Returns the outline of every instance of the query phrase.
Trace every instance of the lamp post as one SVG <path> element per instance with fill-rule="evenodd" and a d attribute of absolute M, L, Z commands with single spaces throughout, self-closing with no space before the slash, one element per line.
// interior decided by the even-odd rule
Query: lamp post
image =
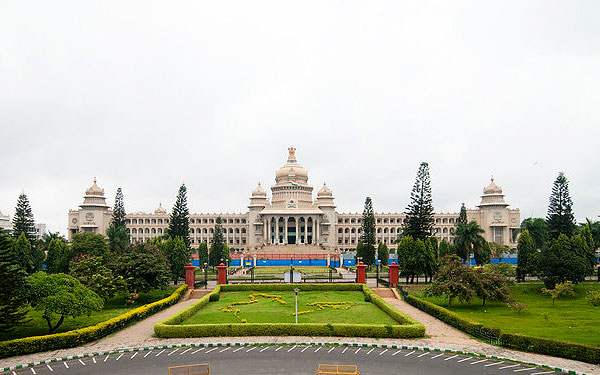
<path fill-rule="evenodd" d="M 299 290 L 298 288 L 294 288 L 295 296 L 295 324 L 298 324 L 298 310 L 297 306 L 298 304 L 298 294 Z"/>
<path fill-rule="evenodd" d="M 293 283 L 294 281 L 293 264 L 293 256 L 291 256 L 290 273 L 290 283 Z"/>
<path fill-rule="evenodd" d="M 376 258 L 376 286 L 378 289 L 379 285 L 379 265 L 378 261 L 380 261 Z"/>
<path fill-rule="evenodd" d="M 204 266 L 205 282 L 205 289 L 207 289 L 208 279 L 207 277 L 208 263 L 205 262 L 203 265 Z"/>

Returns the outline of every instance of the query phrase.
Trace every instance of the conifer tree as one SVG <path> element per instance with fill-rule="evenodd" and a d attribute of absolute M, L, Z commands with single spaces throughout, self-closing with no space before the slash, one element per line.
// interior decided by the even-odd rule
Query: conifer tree
<path fill-rule="evenodd" d="M 362 244 L 360 247 L 360 255 L 359 252 L 359 248 L 357 245 L 357 257 L 362 257 L 365 264 L 370 265 L 375 264 L 375 245 L 376 241 L 375 232 L 375 219 L 372 205 L 372 201 L 370 197 L 366 197 L 363 214 L 362 233 L 360 241 Z"/>
<path fill-rule="evenodd" d="M 576 226 L 572 207 L 573 203 L 570 196 L 568 186 L 568 181 L 564 173 L 565 172 L 560 172 L 553 185 L 552 192 L 550 197 L 547 218 L 548 225 L 550 230 L 550 234 L 553 239 L 557 239 L 561 233 L 569 237 L 574 234 Z"/>
<path fill-rule="evenodd" d="M 33 251 L 32 245 L 27 238 L 24 232 L 22 232 L 17 239 L 13 241 L 13 250 L 18 260 L 20 266 L 23 270 L 29 274 L 36 272 L 36 266 Z"/>
<path fill-rule="evenodd" d="M 429 168 L 428 163 L 422 162 L 419 168 L 416 180 L 411 193 L 411 202 L 406 209 L 406 217 L 403 226 L 403 234 L 412 236 L 415 239 L 419 239 L 423 240 L 427 237 L 431 235 L 431 231 L 434 225 L 434 220 L 431 189 L 430 182 Z"/>
<path fill-rule="evenodd" d="M 217 217 L 215 224 L 214 232 L 213 237 L 213 241 L 210 248 L 209 257 L 209 262 L 211 267 L 215 267 L 221 263 L 221 258 L 225 259 L 223 256 L 224 250 L 224 241 L 222 227 L 222 222 L 220 217 Z"/>
<path fill-rule="evenodd" d="M 520 235 L 518 241 L 517 250 L 518 260 L 516 272 L 516 277 L 518 281 L 525 281 L 525 277 L 529 274 L 531 274 L 535 271 L 537 264 L 536 254 L 537 254 L 535 245 L 533 239 L 530 234 L 528 230 L 524 230 Z"/>
<path fill-rule="evenodd" d="M 464 203 L 462 203 L 459 216 L 455 223 L 459 224 L 457 223 L 467 224 L 467 217 L 466 208 Z"/>
<path fill-rule="evenodd" d="M 21 193 L 18 198 L 15 215 L 13 219 L 13 237 L 18 238 L 23 232 L 30 244 L 33 244 L 35 240 L 35 232 L 34 219 L 33 215 L 28 198 L 24 193 Z"/>
<path fill-rule="evenodd" d="M 120 186 L 117 190 L 115 198 L 115 202 L 112 214 L 112 221 L 111 225 L 118 227 L 126 227 L 126 220 L 125 218 L 126 214 L 124 206 L 124 197 Z"/>
<path fill-rule="evenodd" d="M 23 323 L 28 310 L 28 306 L 26 298 L 27 292 L 27 282 L 26 273 L 20 265 L 17 257 L 12 248 L 11 241 L 6 232 L 0 229 L 0 333 L 10 332 L 17 324 Z"/>
<path fill-rule="evenodd" d="M 209 259 L 208 252 L 208 247 L 206 242 L 201 242 L 198 248 L 199 263 L 201 267 L 202 267 L 204 263 L 208 263 Z"/>
<path fill-rule="evenodd" d="M 122 253 L 131 240 L 126 228 L 126 214 L 124 206 L 124 198 L 120 186 L 117 190 L 115 198 L 115 203 L 112 214 L 112 220 L 107 232 L 109 247 L 111 251 L 118 253 Z"/>
<path fill-rule="evenodd" d="M 171 237 L 181 237 L 187 247 L 190 247 L 189 224 L 189 211 L 187 205 L 187 190 L 185 184 L 182 184 L 178 192 L 175 204 L 173 208 L 169 223 L 168 236 Z"/>

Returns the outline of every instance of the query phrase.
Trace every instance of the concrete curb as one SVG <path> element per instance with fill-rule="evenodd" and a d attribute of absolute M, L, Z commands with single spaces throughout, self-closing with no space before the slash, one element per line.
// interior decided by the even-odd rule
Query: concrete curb
<path fill-rule="evenodd" d="M 63 362 L 68 360 L 94 357 L 102 355 L 136 352 L 147 350 L 165 349 L 187 347 L 209 347 L 272 346 L 298 345 L 309 346 L 335 346 L 358 347 L 368 347 L 377 348 L 415 350 L 436 352 L 451 353 L 476 357 L 508 361 L 521 364 L 545 368 L 563 373 L 579 375 L 586 375 L 585 373 L 561 368 L 546 364 L 521 362 L 501 357 L 471 352 L 456 351 L 442 348 L 434 348 L 414 346 L 391 345 L 383 344 L 349 343 L 314 342 L 276 343 L 229 342 L 223 343 L 178 344 L 136 348 L 130 348 L 119 350 L 89 353 L 78 355 L 57 358 L 44 361 L 45 360 L 15 366 L 2 368 L 1 371 L 5 373 L 19 369 L 33 367 L 37 365 Z"/>

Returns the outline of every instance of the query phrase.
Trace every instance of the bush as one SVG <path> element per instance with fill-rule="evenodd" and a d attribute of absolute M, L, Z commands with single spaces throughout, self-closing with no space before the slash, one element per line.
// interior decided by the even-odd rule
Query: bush
<path fill-rule="evenodd" d="M 512 349 L 566 358 L 594 364 L 600 364 L 600 348 L 549 339 L 540 338 L 514 334 L 502 334 L 500 338 L 503 346 Z"/>
<path fill-rule="evenodd" d="M 224 285 L 217 285 L 213 292 L 203 297 L 196 303 L 178 312 L 154 326 L 156 336 L 165 338 L 184 337 L 232 336 L 285 336 L 289 335 L 310 336 L 378 337 L 385 338 L 415 338 L 424 336 L 425 328 L 421 323 L 395 309 L 374 293 L 365 284 L 228 284 Z M 288 291 L 297 288 L 305 291 L 334 290 L 362 291 L 372 302 L 399 323 L 398 325 L 346 324 L 306 323 L 295 324 L 281 323 L 269 323 L 203 324 L 181 325 L 181 323 L 189 318 L 202 308 L 212 301 L 212 295 L 217 295 L 221 292 L 232 291 Z"/>
<path fill-rule="evenodd" d="M 594 306 L 600 306 L 600 291 L 588 291 L 586 295 L 586 299 Z"/>
<path fill-rule="evenodd" d="M 216 293 L 210 293 L 209 301 L 212 302 L 219 301 L 220 297 L 220 294 Z"/>
<path fill-rule="evenodd" d="M 42 336 L 35 336 L 0 342 L 0 358 L 46 351 L 73 347 L 97 340 L 107 335 L 123 328 L 132 322 L 142 319 L 176 303 L 183 296 L 187 290 L 187 285 L 182 285 L 170 296 L 161 300 L 142 306 L 96 325 L 61 333 Z"/>

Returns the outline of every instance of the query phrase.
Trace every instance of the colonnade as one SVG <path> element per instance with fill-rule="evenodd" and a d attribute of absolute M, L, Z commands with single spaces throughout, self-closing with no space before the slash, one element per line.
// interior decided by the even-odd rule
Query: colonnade
<path fill-rule="evenodd" d="M 286 215 L 282 216 L 270 215 L 263 218 L 263 233 L 264 241 L 268 244 L 318 244 L 320 235 L 319 227 L 321 219 L 317 216 Z"/>

